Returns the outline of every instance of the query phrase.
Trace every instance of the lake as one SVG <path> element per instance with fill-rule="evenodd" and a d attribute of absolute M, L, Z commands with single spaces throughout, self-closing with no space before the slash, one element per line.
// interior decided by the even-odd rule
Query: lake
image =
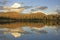
<path fill-rule="evenodd" d="M 28 22 L 17 22 L 13 23 L 8 23 L 0 24 L 0 40 L 60 40 L 60 23 L 58 22 L 43 22 L 39 23 L 41 22 L 36 23 L 30 22 L 32 23 Z"/>

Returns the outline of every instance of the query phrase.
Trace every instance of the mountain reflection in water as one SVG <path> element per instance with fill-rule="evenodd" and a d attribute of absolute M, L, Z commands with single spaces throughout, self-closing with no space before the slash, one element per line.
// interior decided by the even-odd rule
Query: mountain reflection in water
<path fill-rule="evenodd" d="M 21 22 L 11 23 L 7 24 L 9 23 L 4 24 L 0 24 L 0 40 L 56 40 L 60 40 L 59 36 L 60 38 L 60 22 L 56 22 L 52 21 L 53 22 L 44 22 L 38 23 L 40 22 L 36 23 L 30 22 L 32 23 L 26 22 Z M 11 39 L 11 38 L 12 38 L 13 39 Z"/>

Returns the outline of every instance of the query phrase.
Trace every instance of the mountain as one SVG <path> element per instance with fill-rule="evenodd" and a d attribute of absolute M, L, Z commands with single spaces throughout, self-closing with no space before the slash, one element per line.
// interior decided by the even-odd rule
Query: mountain
<path fill-rule="evenodd" d="M 0 19 L 2 17 L 6 18 L 15 19 L 24 19 L 22 20 L 27 19 L 25 20 L 29 19 L 27 20 L 31 19 L 36 20 L 38 19 L 39 21 L 41 19 L 46 20 L 50 19 L 48 20 L 52 19 L 50 20 L 60 20 L 60 15 L 58 14 L 51 15 L 47 15 L 41 12 L 38 12 L 25 14 L 14 12 L 0 12 Z"/>
<path fill-rule="evenodd" d="M 3 13 L 5 12 L 0 12 L 0 17 L 6 17 L 18 19 L 25 19 L 36 18 L 41 18 L 47 15 L 45 15 L 45 14 L 40 12 L 36 13 L 32 13 L 26 14 L 22 14 L 15 12 L 7 12 Z"/>

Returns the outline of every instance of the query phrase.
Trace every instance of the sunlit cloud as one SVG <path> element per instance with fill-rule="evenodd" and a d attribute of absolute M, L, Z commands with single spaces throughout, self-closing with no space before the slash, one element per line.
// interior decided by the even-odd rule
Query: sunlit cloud
<path fill-rule="evenodd" d="M 19 3 L 15 3 L 10 7 L 14 8 L 18 8 L 21 7 L 21 4 Z"/>
<path fill-rule="evenodd" d="M 17 12 L 20 13 L 24 10 L 26 9 L 20 6 L 23 6 L 19 3 L 15 3 L 12 5 L 11 6 L 8 10 L 7 8 L 9 7 L 3 7 L 5 8 L 5 12 L 11 12 L 9 11 L 13 12 Z"/>
<path fill-rule="evenodd" d="M 21 12 L 26 8 L 22 8 L 18 9 L 11 9 L 12 12 L 22 13 Z"/>
<path fill-rule="evenodd" d="M 23 6 L 19 3 L 14 3 L 11 7 L 11 8 L 15 8 L 17 9 L 12 9 L 12 11 L 16 12 L 20 12 L 20 13 L 25 10 L 33 7 L 31 6 Z"/>

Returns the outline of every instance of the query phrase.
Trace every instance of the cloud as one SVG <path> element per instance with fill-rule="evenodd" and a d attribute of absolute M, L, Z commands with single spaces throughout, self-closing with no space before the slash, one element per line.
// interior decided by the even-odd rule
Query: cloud
<path fill-rule="evenodd" d="M 15 3 L 10 7 L 14 8 L 18 8 L 21 7 L 21 4 L 19 3 Z"/>
<path fill-rule="evenodd" d="M 34 9 L 41 10 L 47 10 L 49 8 L 46 6 L 38 6 Z"/>
<path fill-rule="evenodd" d="M 17 9 L 21 8 L 28 9 L 33 7 L 31 6 L 22 6 L 22 4 L 20 3 L 15 3 L 10 7 L 12 8 L 16 8 Z"/>
<path fill-rule="evenodd" d="M 0 6 L 0 10 L 3 10 L 3 6 Z"/>
<path fill-rule="evenodd" d="M 31 9 L 31 11 L 35 11 L 42 10 L 47 10 L 49 8 L 46 6 L 37 6 L 33 9 Z"/>
<path fill-rule="evenodd" d="M 26 9 L 32 8 L 32 6 L 24 6 L 25 10 Z"/>
<path fill-rule="evenodd" d="M 31 9 L 31 11 L 38 11 L 35 9 Z"/>
<path fill-rule="evenodd" d="M 0 0 L 0 4 L 6 4 L 7 0 Z"/>
<path fill-rule="evenodd" d="M 58 12 L 56 13 L 60 14 L 60 10 L 58 9 L 56 9 L 55 12 Z"/>

